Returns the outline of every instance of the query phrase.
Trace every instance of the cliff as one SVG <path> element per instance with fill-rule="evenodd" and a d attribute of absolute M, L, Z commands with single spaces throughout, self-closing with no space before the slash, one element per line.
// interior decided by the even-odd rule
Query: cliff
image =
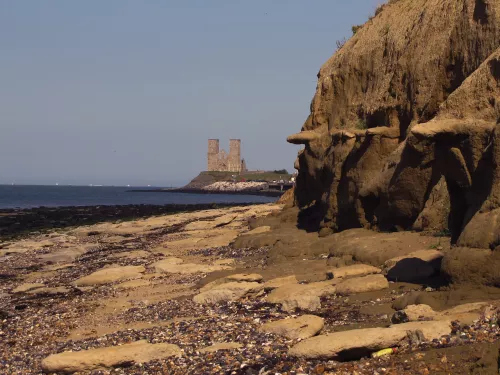
<path fill-rule="evenodd" d="M 311 112 L 300 132 L 289 137 L 288 142 L 304 145 L 294 165 L 299 171 L 294 198 L 302 213 L 299 217 L 302 225 L 326 232 L 362 227 L 387 231 L 413 229 L 451 232 L 452 242 L 463 246 L 493 248 L 500 243 L 500 175 L 497 169 L 500 159 L 498 131 L 500 88 L 500 2 L 495 0 L 391 0 L 320 68 L 316 92 L 311 104 Z"/>

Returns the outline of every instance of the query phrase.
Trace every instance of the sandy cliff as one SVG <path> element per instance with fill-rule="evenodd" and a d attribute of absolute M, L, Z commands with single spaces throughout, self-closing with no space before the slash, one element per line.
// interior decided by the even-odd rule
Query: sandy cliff
<path fill-rule="evenodd" d="M 500 212 L 499 174 L 496 167 L 500 160 L 498 133 L 500 86 L 500 2 L 495 0 L 396 0 L 388 3 L 320 68 L 316 92 L 311 104 L 311 113 L 299 133 L 289 137 L 289 142 L 304 145 L 295 164 L 299 172 L 295 197 L 305 223 L 314 222 L 316 230 L 335 231 L 360 227 L 384 230 L 450 230 L 453 243 L 470 247 L 494 248 L 500 240 L 500 222 L 497 218 Z"/>

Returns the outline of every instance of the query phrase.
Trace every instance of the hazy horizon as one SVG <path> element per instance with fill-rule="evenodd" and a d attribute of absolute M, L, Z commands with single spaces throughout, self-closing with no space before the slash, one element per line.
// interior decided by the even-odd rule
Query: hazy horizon
<path fill-rule="evenodd" d="M 282 1 L 195 1 L 137 2 L 129 0 L 70 2 L 49 0 L 42 2 L 5 1 L 0 3 L 0 68 L 4 75 L 0 89 L 0 158 L 0 184 L 77 185 L 96 184 L 122 186 L 181 186 L 206 168 L 207 139 L 220 138 L 221 147 L 227 150 L 230 137 L 242 139 L 242 155 L 250 169 L 288 169 L 291 173 L 298 148 L 286 143 L 286 136 L 298 131 L 309 113 L 309 105 L 316 87 L 316 75 L 320 67 L 336 50 L 336 40 L 350 37 L 352 25 L 364 23 L 373 13 L 379 0 L 361 0 L 355 4 L 322 0 L 310 2 L 296 0 Z"/>

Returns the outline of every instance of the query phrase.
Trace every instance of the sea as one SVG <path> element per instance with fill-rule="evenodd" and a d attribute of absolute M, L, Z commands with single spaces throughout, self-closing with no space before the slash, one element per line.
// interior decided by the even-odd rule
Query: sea
<path fill-rule="evenodd" d="M 187 204 L 232 203 L 266 203 L 273 202 L 278 198 L 274 197 L 247 195 L 215 194 L 197 194 L 173 192 L 132 192 L 131 189 L 148 190 L 154 190 L 149 187 L 120 187 L 98 186 L 59 186 L 21 185 L 0 185 L 0 209 L 24 209 L 42 207 L 82 206 L 143 204 L 152 205 Z"/>

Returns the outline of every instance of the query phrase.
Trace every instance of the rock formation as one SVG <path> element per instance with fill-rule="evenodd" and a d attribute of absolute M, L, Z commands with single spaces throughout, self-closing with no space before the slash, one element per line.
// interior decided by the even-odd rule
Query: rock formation
<path fill-rule="evenodd" d="M 311 112 L 300 132 L 289 137 L 289 142 L 304 145 L 295 164 L 299 172 L 295 196 L 296 203 L 302 211 L 299 220 L 315 225 L 314 230 L 336 231 L 360 227 L 383 230 L 450 230 L 453 243 L 469 247 L 493 248 L 500 244 L 500 173 L 496 170 L 500 160 L 500 142 L 497 127 L 500 117 L 500 2 L 493 0 L 391 0 L 320 68 L 316 93 L 311 104 Z"/>

